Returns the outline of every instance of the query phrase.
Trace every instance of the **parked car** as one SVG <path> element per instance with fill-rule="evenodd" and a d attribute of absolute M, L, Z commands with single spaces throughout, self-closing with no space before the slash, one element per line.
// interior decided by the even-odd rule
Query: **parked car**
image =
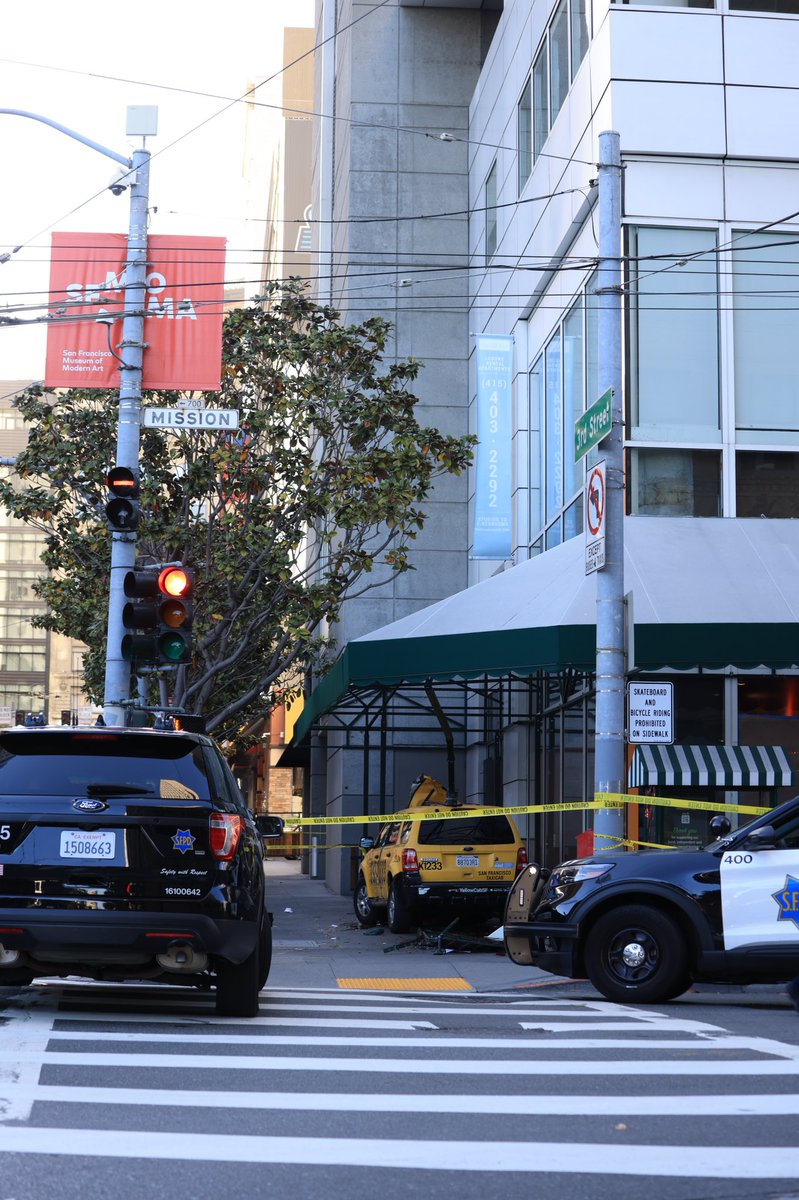
<path fill-rule="evenodd" d="M 478 811 L 453 804 L 443 785 L 425 774 L 414 782 L 409 806 L 381 827 L 376 838 L 361 838 L 362 859 L 354 894 L 354 906 L 357 920 L 366 927 L 384 919 L 393 933 L 405 932 L 424 915 L 432 916 L 438 911 L 501 916 L 509 887 L 520 869 L 527 863 L 526 848 L 515 823 L 505 815 L 481 815 Z M 438 819 L 413 820 L 421 811 L 438 815 Z"/>
<path fill-rule="evenodd" d="M 211 739 L 199 733 L 109 728 L 36 727 L 0 730 L 0 984 L 28 984 L 36 975 L 81 976 L 107 980 L 148 979 L 215 987 L 218 1013 L 246 1017 L 257 1014 L 259 992 L 267 980 L 271 959 L 271 914 L 267 911 L 261 839 L 225 759 Z M 280 835 L 282 820 L 271 817 L 273 837 Z"/>
<path fill-rule="evenodd" d="M 667 1001 L 686 991 L 692 981 L 779 982 L 796 976 L 799 960 L 799 800 L 798 796 L 731 833 L 728 818 L 716 816 L 710 824 L 717 838 L 701 850 L 610 853 L 564 862 L 550 872 L 533 862 L 517 879 L 508 896 L 504 921 L 506 953 L 518 964 L 536 966 L 560 976 L 586 978 L 607 998 L 614 1001 L 652 1003 Z"/>

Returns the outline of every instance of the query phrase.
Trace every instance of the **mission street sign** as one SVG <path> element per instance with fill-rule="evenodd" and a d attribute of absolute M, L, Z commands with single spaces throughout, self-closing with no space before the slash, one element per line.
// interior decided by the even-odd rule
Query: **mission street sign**
<path fill-rule="evenodd" d="M 157 408 L 149 407 L 143 409 L 143 423 L 145 427 L 179 431 L 197 429 L 209 429 L 226 430 L 239 428 L 239 410 L 226 410 L 211 408 Z"/>

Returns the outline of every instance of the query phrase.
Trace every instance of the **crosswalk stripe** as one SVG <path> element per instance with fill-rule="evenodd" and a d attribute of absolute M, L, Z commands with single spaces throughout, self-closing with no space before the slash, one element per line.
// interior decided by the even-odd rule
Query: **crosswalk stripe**
<path fill-rule="evenodd" d="M 118 1054 L 55 1052 L 46 1054 L 45 1060 L 49 1066 L 183 1069 L 342 1072 L 401 1074 L 517 1075 L 521 1076 L 544 1075 L 650 1076 L 655 1075 L 784 1076 L 799 1075 L 799 1061 L 745 1060 L 705 1061 L 659 1060 L 655 1059 L 595 1061 L 533 1060 L 485 1060 L 388 1058 L 384 1059 L 298 1057 L 294 1056 L 264 1057 L 231 1055 L 211 1056 L 192 1054 Z M 18 1055 L 19 1062 L 30 1061 Z"/>
<path fill-rule="evenodd" d="M 372 1172 L 377 1162 L 381 1169 L 523 1173 L 527 1176 L 546 1173 L 633 1175 L 685 1178 L 766 1179 L 795 1180 L 799 1172 L 799 1149 L 793 1146 L 767 1147 L 636 1145 L 612 1146 L 602 1143 L 489 1141 L 413 1140 L 413 1154 L 404 1139 L 363 1138 L 265 1137 L 238 1135 L 116 1131 L 114 1137 L 100 1139 L 96 1130 L 65 1128 L 0 1127 L 0 1153 L 155 1160 L 366 1167 Z"/>
<path fill-rule="evenodd" d="M 553 1095 L 547 1092 L 523 1095 L 481 1094 L 415 1094 L 258 1092 L 131 1089 L 41 1084 L 30 1089 L 30 1100 L 40 1102 L 144 1106 L 150 1108 L 186 1107 L 254 1110 L 456 1114 L 485 1116 L 487 1105 L 493 1115 L 542 1117 L 563 1116 L 788 1116 L 799 1115 L 799 1094 L 647 1095 Z"/>
<path fill-rule="evenodd" d="M 516 1051 L 520 1049 L 547 1050 L 573 1049 L 658 1050 L 724 1051 L 757 1050 L 757 1038 L 727 1036 L 697 1042 L 686 1038 L 654 1039 L 637 1036 L 607 1039 L 574 1037 L 538 1039 L 521 1038 L 512 1033 L 503 1038 L 463 1037 L 349 1037 L 202 1034 L 202 1044 L 220 1046 L 308 1046 L 353 1047 L 457 1048 Z M 165 1043 L 175 1046 L 175 1034 L 77 1031 L 59 1030 L 50 1035 L 52 1041 L 64 1040 L 70 1042 Z"/>

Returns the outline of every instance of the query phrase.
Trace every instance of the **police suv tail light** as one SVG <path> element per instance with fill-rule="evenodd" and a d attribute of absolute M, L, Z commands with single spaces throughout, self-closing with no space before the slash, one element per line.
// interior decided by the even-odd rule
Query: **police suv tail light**
<path fill-rule="evenodd" d="M 403 872 L 418 872 L 419 868 L 417 852 L 414 848 L 407 848 L 402 850 L 402 868 Z"/>
<path fill-rule="evenodd" d="M 517 874 L 525 867 L 528 865 L 528 857 L 526 848 L 522 846 L 517 850 L 516 870 Z"/>
<path fill-rule="evenodd" d="M 233 813 L 226 813 L 214 812 L 210 816 L 209 840 L 211 852 L 218 861 L 230 861 L 234 857 L 243 827 L 243 820 L 240 815 Z"/>

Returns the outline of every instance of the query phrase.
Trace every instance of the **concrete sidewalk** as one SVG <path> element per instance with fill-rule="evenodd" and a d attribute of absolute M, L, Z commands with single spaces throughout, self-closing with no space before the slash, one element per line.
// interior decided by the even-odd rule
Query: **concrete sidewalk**
<path fill-rule="evenodd" d="M 416 937 L 415 931 L 397 936 L 381 925 L 365 931 L 356 921 L 351 897 L 334 895 L 323 882 L 302 874 L 299 862 L 275 857 L 267 861 L 268 906 L 273 915 L 273 962 L 267 987 L 295 988 L 365 988 L 384 991 L 405 989 L 438 991 L 507 992 L 527 998 L 533 996 L 602 999 L 588 982 L 562 979 L 532 967 L 518 967 L 504 953 L 500 943 L 496 952 L 479 948 L 438 953 L 435 946 L 408 945 Z M 790 1006 L 783 985 L 760 985 L 696 984 L 679 1002 Z"/>
<path fill-rule="evenodd" d="M 540 982 L 551 985 L 553 977 L 534 968 L 519 968 L 506 957 L 500 945 L 496 952 L 482 949 L 437 953 L 436 949 L 404 944 L 416 938 L 415 931 L 397 936 L 381 926 L 363 930 L 355 918 L 351 897 L 334 895 L 324 883 L 301 874 L 299 863 L 275 858 L 267 861 L 268 905 L 273 914 L 273 964 L 268 983 L 280 987 L 378 987 L 416 987 L 434 990 L 493 991 L 514 988 L 523 983 Z"/>

